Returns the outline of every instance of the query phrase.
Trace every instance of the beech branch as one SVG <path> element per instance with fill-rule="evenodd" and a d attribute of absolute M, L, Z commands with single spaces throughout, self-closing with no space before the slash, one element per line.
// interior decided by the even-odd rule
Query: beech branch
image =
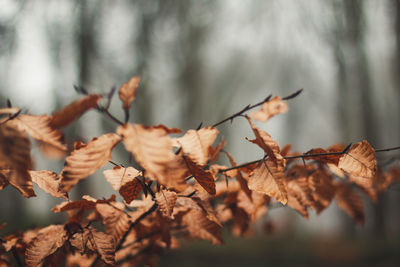
<path fill-rule="evenodd" d="M 212 127 L 216 127 L 228 121 L 230 121 L 232 122 L 234 118 L 241 116 L 244 113 L 267 102 L 271 100 L 272 95 L 270 93 L 270 95 L 260 102 L 253 105 L 248 105 L 241 110 L 226 118 L 212 125 Z M 301 89 L 281 99 L 284 100 L 289 100 L 296 97 L 297 96 L 304 90 L 302 89 Z"/>

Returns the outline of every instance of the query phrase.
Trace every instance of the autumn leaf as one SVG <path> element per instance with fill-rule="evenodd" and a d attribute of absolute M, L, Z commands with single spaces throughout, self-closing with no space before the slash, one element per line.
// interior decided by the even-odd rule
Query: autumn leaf
<path fill-rule="evenodd" d="M 271 197 L 275 197 L 277 201 L 281 202 L 283 204 L 287 203 L 287 187 L 285 178 L 284 173 L 285 163 L 284 159 L 274 161 L 270 159 L 266 159 L 268 160 L 260 162 L 258 166 L 249 176 L 248 185 L 249 189 L 265 194 Z"/>
<path fill-rule="evenodd" d="M 208 170 L 203 170 L 202 167 L 193 162 L 189 157 L 183 156 L 189 170 L 189 171 L 200 185 L 206 190 L 209 194 L 214 195 L 216 194 L 215 185 L 215 179 L 211 172 Z"/>
<path fill-rule="evenodd" d="M 335 193 L 338 206 L 343 210 L 358 224 L 364 224 L 365 219 L 364 216 L 363 206 L 363 202 L 359 194 L 352 190 L 349 185 L 341 183 L 342 184 L 336 184 L 336 189 Z"/>
<path fill-rule="evenodd" d="M 119 97 L 122 102 L 123 105 L 123 109 L 128 110 L 130 107 L 132 102 L 135 98 L 136 96 L 136 92 L 140 82 L 140 76 L 136 76 L 131 78 L 128 82 L 124 83 L 120 89 L 119 90 Z"/>
<path fill-rule="evenodd" d="M 62 128 L 66 126 L 74 121 L 86 112 L 91 109 L 97 107 L 98 103 L 101 98 L 101 96 L 97 94 L 90 94 L 85 96 L 80 99 L 75 101 L 64 107 L 52 115 L 49 125 L 53 128 L 56 129 Z"/>
<path fill-rule="evenodd" d="M 335 195 L 335 187 L 333 184 L 333 180 L 331 174 L 327 173 L 324 169 L 319 169 L 313 172 L 309 178 L 309 186 L 312 191 L 312 195 L 314 200 L 314 204 L 311 208 L 315 209 L 318 215 L 322 211 L 327 207 L 328 207 L 332 200 Z"/>
<path fill-rule="evenodd" d="M 137 179 L 142 173 L 132 167 L 124 168 L 119 166 L 115 166 L 112 170 L 106 170 L 103 172 L 106 180 L 110 183 L 113 189 L 119 192 L 126 202 L 129 203 L 138 197 L 142 187 L 140 183 Z"/>
<path fill-rule="evenodd" d="M 2 181 L 3 187 L 8 183 L 9 183 L 22 193 L 21 194 L 25 197 L 31 197 L 35 195 L 31 178 L 28 172 L 28 169 L 32 168 L 32 163 L 30 153 L 31 145 L 29 140 L 25 133 L 19 130 L 13 122 L 12 120 L 0 126 L 0 169 L 2 169 L 1 175 L 2 179 L 8 182 Z"/>
<path fill-rule="evenodd" d="M 58 249 L 62 247 L 66 242 L 68 237 L 63 225 L 51 225 L 40 230 L 34 240 L 30 244 L 26 250 L 25 255 L 25 260 L 26 266 L 37 266 L 43 262 L 46 257 L 54 253 Z"/>
<path fill-rule="evenodd" d="M 46 170 L 40 170 L 38 171 L 29 171 L 30 176 L 32 177 L 32 181 L 38 185 L 41 189 L 55 197 L 59 197 L 63 198 L 68 199 L 67 193 L 63 192 L 59 192 L 59 186 L 60 180 L 57 174 L 57 173 Z"/>
<path fill-rule="evenodd" d="M 75 233 L 69 240 L 70 244 L 78 250 L 81 254 L 91 252 L 97 253 L 106 264 L 113 265 L 115 264 L 115 244 L 112 236 L 99 231 L 90 226 L 82 230 L 84 231 Z"/>
<path fill-rule="evenodd" d="M 375 152 L 374 150 L 367 141 L 363 140 L 363 141 L 355 144 L 340 158 L 338 166 L 340 168 L 351 175 L 358 177 L 362 177 L 364 178 L 371 179 L 375 176 L 376 166 Z"/>
<path fill-rule="evenodd" d="M 82 144 L 78 143 L 75 147 L 70 156 L 67 157 L 65 166 L 60 175 L 61 179 L 60 186 L 62 192 L 67 192 L 81 180 L 96 172 L 101 167 L 107 163 L 111 159 L 112 149 L 120 142 L 121 138 L 117 134 L 109 133 L 93 139 L 87 144 Z"/>
<path fill-rule="evenodd" d="M 206 127 L 199 130 L 188 130 L 185 135 L 181 137 L 176 139 L 177 143 L 182 147 L 182 151 L 190 157 L 192 161 L 199 165 L 204 166 L 207 162 L 209 158 L 209 151 L 211 146 L 214 142 L 218 134 L 218 130 L 213 127 Z"/>
<path fill-rule="evenodd" d="M 239 183 L 241 188 L 244 192 L 250 199 L 252 198 L 251 195 L 252 195 L 250 190 L 249 189 L 247 180 L 243 177 L 240 171 L 237 171 L 237 180 Z M 232 166 L 233 167 L 237 166 L 237 164 L 232 156 L 227 152 L 225 152 Z"/>
<path fill-rule="evenodd" d="M 97 204 L 108 203 L 115 201 L 115 195 L 113 195 L 108 199 L 100 199 L 98 200 L 91 197 L 87 195 L 83 195 L 81 200 L 71 201 L 67 201 L 55 206 L 52 210 L 52 211 L 57 213 L 60 212 L 71 210 L 94 210 Z"/>
<path fill-rule="evenodd" d="M 160 192 L 156 192 L 155 196 L 156 194 L 155 200 L 158 205 L 159 209 L 164 217 L 171 219 L 173 219 L 172 214 L 175 203 L 177 199 L 177 195 L 175 192 L 168 190 L 160 190 Z"/>
<path fill-rule="evenodd" d="M 17 115 L 18 115 L 21 110 L 19 108 L 16 107 L 12 108 L 1 108 L 0 111 L 0 115 L 6 114 L 9 115 L 2 118 L 0 118 L 0 125 L 7 122 L 8 121 L 13 118 Z"/>
<path fill-rule="evenodd" d="M 37 116 L 25 114 L 21 114 L 16 118 L 13 121 L 18 124 L 18 127 L 22 130 L 26 131 L 31 137 L 35 139 L 49 144 L 61 150 L 66 151 L 66 146 L 62 143 L 63 135 L 61 131 L 52 127 L 51 124 L 52 116 L 46 115 Z"/>
<path fill-rule="evenodd" d="M 282 100 L 279 96 L 276 96 L 270 100 L 266 102 L 261 106 L 261 110 L 254 111 L 251 113 L 251 117 L 255 120 L 257 120 L 265 122 L 271 118 L 272 117 L 279 114 L 286 113 L 288 110 L 288 106 L 286 102 Z"/>
<path fill-rule="evenodd" d="M 187 187 L 184 179 L 188 171 L 182 158 L 174 154 L 173 151 L 172 141 L 168 135 L 168 131 L 163 127 L 148 127 L 138 124 L 126 124 L 117 128 L 117 133 L 123 136 L 123 141 L 127 150 L 133 154 L 138 162 L 145 170 L 145 175 L 165 186 L 165 187 L 171 189 L 182 190 Z"/>
<path fill-rule="evenodd" d="M 314 148 L 304 154 L 307 155 L 311 155 L 303 158 L 309 160 L 313 159 L 324 163 L 328 163 L 336 165 L 338 165 L 339 159 L 343 156 L 340 154 L 328 154 L 330 153 L 342 152 L 345 148 L 346 147 L 342 146 L 337 145 L 337 146 L 329 148 L 326 150 L 322 148 Z M 313 157 L 313 154 L 326 154 L 328 155 L 314 155 Z"/>
<path fill-rule="evenodd" d="M 130 217 L 124 211 L 125 207 L 123 203 L 119 202 L 111 202 L 112 205 L 108 204 L 96 204 L 96 211 L 101 215 L 103 224 L 106 226 L 106 233 L 110 235 L 114 238 L 114 243 L 116 244 L 126 232 L 129 228 L 131 221 Z"/>

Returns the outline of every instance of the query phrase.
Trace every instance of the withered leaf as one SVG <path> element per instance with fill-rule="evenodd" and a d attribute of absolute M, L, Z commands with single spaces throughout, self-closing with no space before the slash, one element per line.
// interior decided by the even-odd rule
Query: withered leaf
<path fill-rule="evenodd" d="M 68 199 L 67 194 L 64 192 L 59 192 L 59 184 L 60 180 L 57 174 L 57 173 L 46 170 L 40 170 L 38 171 L 29 171 L 30 176 L 32 177 L 32 181 L 38 185 L 41 189 L 55 197 L 59 197 L 63 198 Z"/>
<path fill-rule="evenodd" d="M 349 150 L 349 151 L 342 156 L 339 161 L 338 167 L 351 175 L 371 179 L 374 177 L 376 169 L 376 163 L 375 152 L 374 150 L 367 141 L 363 140 L 364 141 L 354 144 Z"/>
<path fill-rule="evenodd" d="M 187 169 L 185 163 L 182 158 L 174 154 L 171 140 L 166 129 L 163 127 L 148 127 L 138 124 L 126 124 L 117 128 L 118 134 L 122 135 L 124 144 L 127 150 L 133 154 L 138 162 L 145 170 L 145 175 L 170 189 L 175 189 L 180 191 L 187 187 L 184 179 L 187 173 Z"/>
<path fill-rule="evenodd" d="M 218 134 L 218 130 L 213 127 L 206 127 L 199 130 L 188 130 L 185 135 L 175 140 L 182 146 L 182 151 L 188 155 L 195 163 L 202 166 L 206 164 L 209 158 L 209 150 L 211 146 L 214 142 Z"/>
<path fill-rule="evenodd" d="M 241 188 L 247 196 L 251 199 L 251 192 L 249 189 L 247 180 L 243 177 L 240 171 L 237 171 L 237 177 L 236 175 L 237 180 L 239 183 Z M 226 153 L 227 157 L 228 157 L 230 162 L 232 166 L 233 167 L 237 166 L 237 164 L 232 156 L 227 152 Z"/>
<path fill-rule="evenodd" d="M 98 103 L 101 98 L 101 96 L 97 94 L 92 94 L 85 96 L 80 99 L 73 102 L 56 112 L 51 116 L 50 125 L 53 129 L 58 129 L 66 126 L 74 121 L 86 112 L 91 109 L 97 107 Z"/>
<path fill-rule="evenodd" d="M 251 117 L 255 120 L 257 120 L 265 122 L 274 116 L 279 114 L 286 113 L 288 110 L 288 106 L 286 102 L 282 100 L 279 96 L 276 96 L 270 100 L 266 102 L 261 106 L 261 110 L 254 111 L 251 113 Z"/>
<path fill-rule="evenodd" d="M 131 78 L 128 82 L 124 83 L 120 89 L 119 90 L 119 97 L 122 102 L 123 105 L 123 109 L 128 110 L 130 107 L 132 102 L 135 98 L 136 96 L 136 92 L 140 82 L 140 76 L 136 76 Z"/>
<path fill-rule="evenodd" d="M 61 184 L 61 191 L 67 192 L 81 180 L 96 172 L 101 167 L 107 163 L 111 158 L 113 148 L 120 142 L 121 138 L 117 134 L 109 133 L 94 139 L 87 144 L 79 144 L 66 159 L 66 164 L 60 175 L 61 179 L 60 186 Z"/>
<path fill-rule="evenodd" d="M 190 173 L 191 173 L 196 180 L 209 194 L 214 195 L 216 194 L 215 183 L 215 179 L 211 172 L 208 170 L 203 170 L 202 167 L 193 162 L 189 157 L 183 156 L 184 158 Z"/>
<path fill-rule="evenodd" d="M 327 207 L 328 207 L 332 200 L 335 194 L 335 186 L 333 185 L 332 176 L 323 169 L 319 169 L 310 175 L 309 180 L 309 186 L 312 191 L 312 195 L 314 200 L 314 206 L 310 207 L 316 210 L 318 214 L 323 211 Z"/>
<path fill-rule="evenodd" d="M 342 155 L 338 154 L 330 154 L 328 153 L 342 152 L 345 148 L 342 144 L 338 144 L 336 145 L 331 147 L 326 150 L 322 148 L 316 148 L 312 149 L 305 154 L 310 154 L 310 156 L 303 158 L 309 160 L 311 159 L 326 163 L 337 165 Z M 326 155 L 316 155 L 312 156 L 312 154 L 328 154 Z"/>
<path fill-rule="evenodd" d="M 136 177 L 140 176 L 141 172 L 132 167 L 125 168 L 117 166 L 110 170 L 106 170 L 103 172 L 106 180 L 110 183 L 114 190 L 118 191 L 127 203 L 129 203 L 138 197 L 142 187 Z"/>
<path fill-rule="evenodd" d="M 51 225 L 40 230 L 37 235 L 29 245 L 25 252 L 25 262 L 27 266 L 37 266 L 42 263 L 45 258 L 55 252 L 64 245 L 68 238 L 67 233 L 64 228 L 64 225 Z"/>
<path fill-rule="evenodd" d="M 100 255 L 101 258 L 106 264 L 113 265 L 115 264 L 115 244 L 112 236 L 99 231 L 90 226 L 83 229 L 83 232 L 78 232 L 73 235 L 69 240 L 70 244 L 78 250 L 81 254 L 90 252 L 94 252 Z"/>
<path fill-rule="evenodd" d="M 131 221 L 130 217 L 124 212 L 124 204 L 120 202 L 111 202 L 112 205 L 108 204 L 97 204 L 96 207 L 97 212 L 101 215 L 103 223 L 106 227 L 106 233 L 112 236 L 114 239 L 115 244 L 119 241 L 129 228 Z"/>
<path fill-rule="evenodd" d="M 37 116 L 25 114 L 21 114 L 14 120 L 22 130 L 26 131 L 31 137 L 35 139 L 49 144 L 61 150 L 66 151 L 66 146 L 62 143 L 63 135 L 61 131 L 52 127 L 50 123 L 51 123 L 52 117 L 48 115 Z"/>
<path fill-rule="evenodd" d="M 112 195 L 109 199 L 105 199 L 105 200 L 101 199 L 97 200 L 87 195 L 83 195 L 81 200 L 71 201 L 67 201 L 55 206 L 52 210 L 54 212 L 61 212 L 71 210 L 88 210 L 95 209 L 95 208 L 97 204 L 108 203 L 115 201 L 115 195 Z"/>
<path fill-rule="evenodd" d="M 281 202 L 283 204 L 287 204 L 287 193 L 285 175 L 284 177 L 285 160 L 283 159 L 277 160 L 275 161 L 268 159 L 266 161 L 260 162 L 258 166 L 249 176 L 248 185 L 249 189 L 268 195 L 271 197 L 275 197 L 277 201 Z"/>
<path fill-rule="evenodd" d="M 177 199 L 177 195 L 175 192 L 168 190 L 160 190 L 160 192 L 156 192 L 156 195 L 155 200 L 158 205 L 159 209 L 160 210 L 162 215 L 167 218 L 173 219 L 172 214 L 175 203 Z"/>
<path fill-rule="evenodd" d="M 336 190 L 335 192 L 338 206 L 343 210 L 358 224 L 364 224 L 365 219 L 364 217 L 363 202 L 359 194 L 352 190 L 349 185 L 341 183 L 342 184 L 336 184 Z"/>

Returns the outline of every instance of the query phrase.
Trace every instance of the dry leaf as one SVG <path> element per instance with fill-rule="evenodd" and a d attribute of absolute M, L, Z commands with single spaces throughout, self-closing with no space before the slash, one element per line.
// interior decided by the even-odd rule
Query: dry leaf
<path fill-rule="evenodd" d="M 177 199 L 177 195 L 175 192 L 168 190 L 160 190 L 160 192 L 156 192 L 156 195 L 155 200 L 158 205 L 159 209 L 164 217 L 171 219 L 173 219 L 172 213 Z"/>
<path fill-rule="evenodd" d="M 90 210 L 95 209 L 95 208 L 97 204 L 108 203 L 115 201 L 115 195 L 112 195 L 109 199 L 105 199 L 105 200 L 101 199 L 97 200 L 87 195 L 83 195 L 81 200 L 71 201 L 67 201 L 55 206 L 52 210 L 54 212 L 61 212 L 71 210 Z"/>
<path fill-rule="evenodd" d="M 68 238 L 67 233 L 64 228 L 64 225 L 51 225 L 40 230 L 34 240 L 30 244 L 26 250 L 25 255 L 25 262 L 26 266 L 37 266 L 43 262 L 46 257 L 54 253 L 58 249 L 62 247 Z"/>
<path fill-rule="evenodd" d="M 103 172 L 106 180 L 110 183 L 113 189 L 119 192 L 126 202 L 129 203 L 138 197 L 142 187 L 140 183 L 136 178 L 140 176 L 141 172 L 132 167 L 125 168 L 117 166 L 110 170 L 106 170 Z"/>
<path fill-rule="evenodd" d="M 196 180 L 209 194 L 214 195 L 216 194 L 215 185 L 215 179 L 211 172 L 208 170 L 203 170 L 200 166 L 195 163 L 189 158 L 185 156 L 183 156 L 184 158 L 190 173 L 191 173 Z"/>
<path fill-rule="evenodd" d="M 140 82 L 140 76 L 136 76 L 131 78 L 128 82 L 124 83 L 122 86 L 119 90 L 119 97 L 121 100 L 123 105 L 123 109 L 128 110 L 130 107 L 132 102 L 135 98 L 136 96 L 136 92 Z"/>
<path fill-rule="evenodd" d="M 101 215 L 103 223 L 106 227 L 106 233 L 110 235 L 114 238 L 114 242 L 116 245 L 129 228 L 131 221 L 130 217 L 124 212 L 124 208 L 125 208 L 124 204 L 120 202 L 110 203 L 113 205 L 107 204 L 97 204 L 96 207 L 97 212 Z"/>
<path fill-rule="evenodd" d="M 287 203 L 287 187 L 285 178 L 284 173 L 285 163 L 284 159 L 274 161 L 269 159 L 265 161 L 260 162 L 258 167 L 251 173 L 249 177 L 248 184 L 249 189 L 265 194 L 271 197 L 275 197 L 277 201 L 281 202 L 283 204 Z"/>
<path fill-rule="evenodd" d="M 35 116 L 33 115 L 21 114 L 14 120 L 18 125 L 20 129 L 25 131 L 33 138 L 40 141 L 47 143 L 61 150 L 66 151 L 66 146 L 62 143 L 63 135 L 61 131 L 52 127 L 51 124 L 52 117 L 48 115 Z"/>
<path fill-rule="evenodd" d="M 113 133 L 109 133 L 94 139 L 87 144 L 78 144 L 72 152 L 71 155 L 66 158 L 66 164 L 60 175 L 61 179 L 60 186 L 61 184 L 61 191 L 67 192 L 81 180 L 96 172 L 101 167 L 107 163 L 111 159 L 112 149 L 120 142 L 121 138 L 117 135 Z"/>
<path fill-rule="evenodd" d="M 85 96 L 80 99 L 75 101 L 64 107 L 60 110 L 55 113 L 51 116 L 50 125 L 52 128 L 57 129 L 62 128 L 66 126 L 74 121 L 86 112 L 91 109 L 97 107 L 98 103 L 101 98 L 101 96 L 97 94 L 91 94 L 86 96 Z"/>
<path fill-rule="evenodd" d="M 363 141 L 355 144 L 350 148 L 346 154 L 342 155 L 339 161 L 338 167 L 351 175 L 359 177 L 363 177 L 368 179 L 372 179 L 375 175 L 376 167 L 375 151 L 374 150 L 367 141 L 363 140 Z"/>
<path fill-rule="evenodd" d="M 343 210 L 358 224 L 364 224 L 365 219 L 364 216 L 363 206 L 363 202 L 360 196 L 346 184 L 337 184 L 335 192 L 338 206 Z"/>
<path fill-rule="evenodd" d="M 32 177 L 32 181 L 36 183 L 41 189 L 55 197 L 59 197 L 63 198 L 68 199 L 68 197 L 66 193 L 61 192 L 57 191 L 59 190 L 59 184 L 60 180 L 57 174 L 57 173 L 52 172 L 47 170 L 42 170 L 38 171 L 29 171 L 30 176 Z"/>
<path fill-rule="evenodd" d="M 209 151 L 211 146 L 214 142 L 218 134 L 218 130 L 213 127 L 206 127 L 199 130 L 188 130 L 186 134 L 181 137 L 176 139 L 177 143 L 182 147 L 182 151 L 187 154 L 196 164 L 203 166 L 206 164 L 209 158 Z"/>
<path fill-rule="evenodd" d="M 312 191 L 312 195 L 314 200 L 314 206 L 310 207 L 316 210 L 318 215 L 322 211 L 327 207 L 328 207 L 332 200 L 335 194 L 335 187 L 332 182 L 332 176 L 323 169 L 320 169 L 311 174 L 309 178 L 309 186 Z"/>
<path fill-rule="evenodd" d="M 266 102 L 261 106 L 261 110 L 254 111 L 251 113 L 251 117 L 255 120 L 257 120 L 265 122 L 274 116 L 279 114 L 286 113 L 288 110 L 288 106 L 286 102 L 282 100 L 279 96 L 276 96 L 270 100 Z"/>
<path fill-rule="evenodd" d="M 138 162 L 145 170 L 145 175 L 149 177 L 169 189 L 175 189 L 179 191 L 183 190 L 187 187 L 184 179 L 187 175 L 187 169 L 183 159 L 174 154 L 171 139 L 169 138 L 167 130 L 162 127 L 148 127 L 138 124 L 126 124 L 117 128 L 118 134 L 122 135 L 124 144 L 127 150 L 133 154 Z"/>
<path fill-rule="evenodd" d="M 83 229 L 83 232 L 78 232 L 73 235 L 70 239 L 70 244 L 78 250 L 81 254 L 90 252 L 94 252 L 100 255 L 101 258 L 106 264 L 113 265 L 115 264 L 115 244 L 112 236 L 99 231 L 90 226 Z"/>

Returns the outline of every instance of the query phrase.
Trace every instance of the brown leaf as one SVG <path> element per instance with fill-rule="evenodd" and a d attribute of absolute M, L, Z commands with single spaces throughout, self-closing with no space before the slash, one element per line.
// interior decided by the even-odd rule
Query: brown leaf
<path fill-rule="evenodd" d="M 145 175 L 149 177 L 169 189 L 175 189 L 179 191 L 183 190 L 187 187 L 184 179 L 187 175 L 187 169 L 185 163 L 182 158 L 173 153 L 172 141 L 168 135 L 168 131 L 162 127 L 148 127 L 138 124 L 126 124 L 117 128 L 118 134 L 122 135 L 124 144 L 127 150 L 133 154 L 138 162 L 145 170 Z"/>
<path fill-rule="evenodd" d="M 190 173 L 191 173 L 196 180 L 209 194 L 214 195 L 216 194 L 215 183 L 215 179 L 211 172 L 208 170 L 203 170 L 202 167 L 193 162 L 189 157 L 183 156 L 184 158 Z"/>
<path fill-rule="evenodd" d="M 282 100 L 279 96 L 276 96 L 270 100 L 266 102 L 261 106 L 261 110 L 251 112 L 251 117 L 255 120 L 257 120 L 265 122 L 275 115 L 285 113 L 288 111 L 288 106 L 286 102 Z"/>
<path fill-rule="evenodd" d="M 52 119 L 52 117 L 48 115 L 37 116 L 25 114 L 21 114 L 14 120 L 18 125 L 20 129 L 26 131 L 31 137 L 35 139 L 49 144 L 61 150 L 66 151 L 66 146 L 62 143 L 63 135 L 61 131 L 52 127 L 50 124 Z"/>
<path fill-rule="evenodd" d="M 32 181 L 36 183 L 41 189 L 55 197 L 59 197 L 63 198 L 68 199 L 68 197 L 66 193 L 61 192 L 57 191 L 59 190 L 59 184 L 60 180 L 57 174 L 57 173 L 46 170 L 41 170 L 39 171 L 29 171 L 30 176 L 32 177 Z"/>
<path fill-rule="evenodd" d="M 0 115 L 6 114 L 9 115 L 2 118 L 0 118 L 0 125 L 8 121 L 14 116 L 20 112 L 20 109 L 16 107 L 12 108 L 1 108 L 0 111 Z"/>
<path fill-rule="evenodd" d="M 115 244 L 117 244 L 121 238 L 126 232 L 129 228 L 131 222 L 130 218 L 124 211 L 125 207 L 123 203 L 119 202 L 111 202 L 112 205 L 108 204 L 97 204 L 96 207 L 97 212 L 101 215 L 103 223 L 106 227 L 106 233 L 112 236 L 114 239 Z"/>
<path fill-rule="evenodd" d="M 283 204 L 287 204 L 287 193 L 285 175 L 284 177 L 285 160 L 283 159 L 274 161 L 269 159 L 265 160 L 267 161 L 262 161 L 255 170 L 251 173 L 249 177 L 248 184 L 249 189 L 268 195 L 271 197 L 275 197 L 277 201 L 281 202 Z"/>
<path fill-rule="evenodd" d="M 98 204 L 105 203 L 109 203 L 115 201 L 115 195 L 112 195 L 109 199 L 105 199 L 105 200 L 101 199 L 97 200 L 87 195 L 83 195 L 81 200 L 71 201 L 67 201 L 55 206 L 52 210 L 54 212 L 61 212 L 71 210 L 90 210 L 95 209 L 96 205 Z"/>
<path fill-rule="evenodd" d="M 375 176 L 376 166 L 375 152 L 374 150 L 367 141 L 363 140 L 364 141 L 354 144 L 349 150 L 349 151 L 340 158 L 338 166 L 340 168 L 351 175 L 364 178 L 371 179 Z"/>
<path fill-rule="evenodd" d="M 0 190 L 2 190 L 4 188 L 9 184 L 8 179 L 8 178 L 10 174 L 11 170 L 9 169 L 1 170 L 0 168 Z"/>
<path fill-rule="evenodd" d="M 173 219 L 172 213 L 177 199 L 177 195 L 175 192 L 168 190 L 160 190 L 160 192 L 156 192 L 156 196 L 155 200 L 158 205 L 159 209 L 164 217 L 171 219 Z"/>
<path fill-rule="evenodd" d="M 217 161 L 218 158 L 221 150 L 226 146 L 226 141 L 224 140 L 220 142 L 216 147 L 210 146 L 208 150 L 209 163 L 210 161 L 211 163 Z"/>
<path fill-rule="evenodd" d="M 34 240 L 30 244 L 26 250 L 25 255 L 25 262 L 26 266 L 37 266 L 43 262 L 46 257 L 56 252 L 56 250 L 60 248 L 64 245 L 68 238 L 67 233 L 64 228 L 64 225 L 51 225 L 40 230 Z"/>
<path fill-rule="evenodd" d="M 247 180 L 243 177 L 240 171 L 237 171 L 237 180 L 239 183 L 241 188 L 247 196 L 251 199 L 251 192 L 249 189 Z M 226 153 L 227 157 L 228 157 L 230 162 L 232 166 L 233 167 L 237 166 L 237 164 L 231 155 L 227 152 Z"/>
<path fill-rule="evenodd" d="M 62 192 L 67 192 L 81 180 L 96 172 L 101 167 L 107 163 L 111 158 L 113 148 L 120 142 L 121 138 L 117 134 L 109 133 L 93 139 L 87 144 L 78 144 L 72 152 L 70 156 L 67 157 L 65 166 L 60 175 L 61 179 L 60 183 Z"/>
<path fill-rule="evenodd" d="M 123 105 L 123 109 L 128 110 L 130 107 L 132 102 L 135 98 L 136 96 L 136 92 L 140 82 L 140 76 L 136 76 L 131 78 L 128 82 L 124 83 L 122 86 L 119 90 L 119 97 L 121 100 Z"/>
<path fill-rule="evenodd" d="M 85 96 L 80 99 L 75 101 L 64 107 L 55 113 L 51 116 L 50 125 L 52 128 L 57 129 L 62 128 L 66 126 L 74 121 L 86 112 L 91 109 L 97 107 L 98 103 L 101 98 L 101 96 L 97 94 L 92 94 Z"/>
<path fill-rule="evenodd" d="M 188 155 L 196 164 L 203 166 L 206 164 L 209 158 L 209 150 L 211 146 L 214 142 L 218 134 L 218 130 L 213 127 L 206 127 L 199 130 L 188 130 L 185 135 L 175 140 L 182 146 L 182 151 Z"/>
<path fill-rule="evenodd" d="M 142 187 L 136 177 L 140 176 L 141 172 L 132 167 L 125 168 L 117 166 L 110 170 L 106 170 L 103 172 L 106 180 L 110 183 L 114 190 L 118 191 L 127 203 L 129 203 L 134 199 L 138 197 Z"/>
<path fill-rule="evenodd" d="M 255 135 L 256 139 L 252 140 L 245 138 L 249 141 L 257 145 L 264 150 L 264 151 L 270 158 L 270 159 L 274 160 L 277 158 L 282 159 L 282 156 L 278 153 L 280 153 L 280 149 L 278 143 L 272 139 L 270 135 L 266 132 L 256 127 L 248 116 L 245 117 L 248 121 Z"/>
<path fill-rule="evenodd" d="M 13 186 L 21 192 L 24 197 L 31 197 L 35 195 L 31 178 L 28 172 L 28 169 L 32 168 L 30 152 L 31 147 L 30 142 L 26 134 L 18 130 L 13 120 L 1 125 L 0 126 L 0 168 L 2 172 L 1 176 L 6 179 Z M 4 186 L 8 183 L 3 182 Z"/>
<path fill-rule="evenodd" d="M 90 252 L 94 252 L 100 255 L 101 258 L 106 264 L 113 265 L 115 264 L 115 244 L 112 236 L 99 231 L 90 226 L 83 229 L 83 232 L 79 232 L 74 234 L 70 239 L 70 244 L 78 250 L 82 254 Z"/>
<path fill-rule="evenodd" d="M 363 202 L 361 198 L 358 193 L 351 189 L 349 185 L 341 183 L 336 185 L 336 197 L 338 206 L 343 210 L 358 224 L 364 224 L 365 219 L 364 216 L 363 206 Z"/>
<path fill-rule="evenodd" d="M 311 174 L 309 178 L 309 187 L 311 188 L 314 201 L 314 206 L 311 206 L 311 208 L 316 209 L 318 215 L 322 211 L 327 207 L 328 207 L 332 200 L 335 194 L 335 187 L 334 187 L 331 174 L 327 173 L 324 169 L 320 169 Z"/>

